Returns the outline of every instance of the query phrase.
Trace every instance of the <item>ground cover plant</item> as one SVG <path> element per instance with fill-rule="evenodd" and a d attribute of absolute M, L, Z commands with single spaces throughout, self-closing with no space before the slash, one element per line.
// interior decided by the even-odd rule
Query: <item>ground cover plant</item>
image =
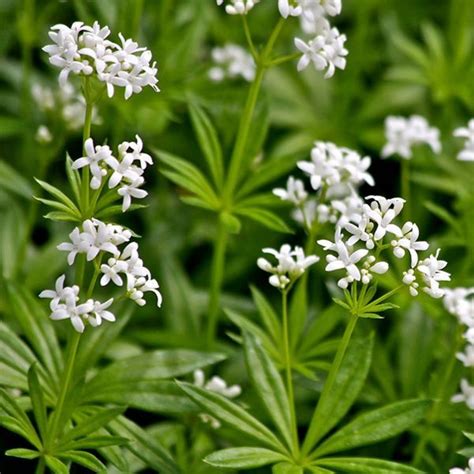
<path fill-rule="evenodd" d="M 193 474 L 250 472 L 279 474 L 340 473 L 474 473 L 474 6 L 471 0 L 428 1 L 330 0 L 105 0 L 75 1 L 0 0 L 1 27 L 0 58 L 0 472 L 80 472 Z"/>

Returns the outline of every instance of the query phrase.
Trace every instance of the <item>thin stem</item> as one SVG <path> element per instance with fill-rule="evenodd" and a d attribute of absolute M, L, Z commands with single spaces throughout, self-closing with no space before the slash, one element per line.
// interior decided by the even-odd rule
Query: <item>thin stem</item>
<path fill-rule="evenodd" d="M 377 299 L 369 303 L 366 308 L 363 309 L 367 310 L 372 306 L 376 305 L 384 301 L 400 291 L 405 285 L 399 285 L 399 286 L 383 295 Z"/>
<path fill-rule="evenodd" d="M 94 272 L 89 285 L 86 295 L 86 300 L 90 298 L 91 298 L 92 295 L 97 281 L 97 279 L 100 273 L 100 269 L 102 258 L 102 254 L 100 254 L 98 258 L 97 263 L 94 264 Z"/>
<path fill-rule="evenodd" d="M 49 450 L 53 447 L 57 437 L 60 433 L 62 426 L 60 426 L 61 419 L 63 412 L 65 401 L 69 391 L 72 378 L 75 360 L 80 340 L 81 333 L 74 331 L 70 339 L 68 347 L 65 367 L 62 379 L 63 383 L 62 383 L 56 407 L 52 415 L 50 427 L 48 431 L 46 446 Z"/>
<path fill-rule="evenodd" d="M 214 247 L 211 268 L 211 278 L 208 311 L 207 342 L 210 347 L 213 344 L 215 336 L 219 312 L 220 295 L 221 291 L 224 271 L 226 247 L 227 247 L 228 235 L 227 231 L 223 222 L 219 218 L 217 233 L 214 242 Z"/>
<path fill-rule="evenodd" d="M 293 61 L 301 57 L 301 52 L 296 52 L 298 53 L 293 53 L 291 54 L 278 57 L 268 62 L 266 66 L 271 67 L 283 64 L 289 62 Z"/>
<path fill-rule="evenodd" d="M 297 423 L 295 409 L 294 393 L 292 379 L 292 366 L 290 350 L 290 342 L 287 300 L 288 291 L 282 291 L 282 309 L 283 331 L 283 339 L 282 343 L 284 351 L 284 359 L 286 382 L 286 387 L 289 399 L 290 413 L 290 417 L 292 434 L 293 450 L 296 457 L 299 453 L 299 444 L 297 428 Z"/>
<path fill-rule="evenodd" d="M 316 409 L 310 424 L 310 428 L 306 436 L 302 449 L 303 455 L 307 455 L 314 446 L 315 442 L 314 440 L 315 436 L 314 431 L 316 427 L 313 423 L 313 419 L 319 414 L 318 409 L 319 407 L 323 406 L 327 398 L 331 396 L 331 393 L 349 344 L 352 335 L 356 326 L 358 319 L 358 314 L 351 314 L 350 318 L 338 347 L 337 352 L 333 361 Z"/>
<path fill-rule="evenodd" d="M 401 159 L 401 193 L 402 197 L 406 200 L 404 207 L 404 217 L 409 220 L 411 217 L 411 197 L 410 174 L 410 160 L 406 159 Z"/>
<path fill-rule="evenodd" d="M 42 456 L 39 460 L 38 464 L 35 471 L 35 474 L 44 474 L 45 470 L 45 461 L 43 457 Z"/>
<path fill-rule="evenodd" d="M 251 33 L 249 27 L 247 17 L 246 15 L 241 15 L 242 18 L 245 35 L 250 51 L 256 63 L 259 59 L 259 56 L 254 44 Z"/>
<path fill-rule="evenodd" d="M 84 95 L 86 103 L 85 119 L 83 131 L 83 152 L 86 156 L 85 144 L 86 140 L 90 138 L 91 132 L 91 128 L 93 108 L 93 102 L 90 97 L 89 90 L 88 92 L 89 84 L 88 80 L 86 77 L 84 88 Z M 84 219 L 88 217 L 87 213 L 89 209 L 90 177 L 89 166 L 85 166 L 83 169 L 82 180 L 82 187 L 81 191 L 82 203 L 82 209 Z"/>

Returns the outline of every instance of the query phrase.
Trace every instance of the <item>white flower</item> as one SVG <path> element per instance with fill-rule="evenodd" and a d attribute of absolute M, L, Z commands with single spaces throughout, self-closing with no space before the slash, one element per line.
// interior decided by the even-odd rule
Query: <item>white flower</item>
<path fill-rule="evenodd" d="M 64 287 L 65 277 L 64 274 L 57 278 L 55 285 L 55 290 L 46 290 L 42 291 L 39 295 L 40 298 L 47 298 L 51 299 L 50 305 L 51 309 L 56 308 L 60 301 L 75 303 L 78 299 L 79 291 L 79 287 L 75 285 L 71 287 Z"/>
<path fill-rule="evenodd" d="M 284 201 L 288 201 L 292 203 L 297 206 L 299 206 L 305 202 L 308 196 L 307 192 L 305 190 L 303 181 L 296 179 L 292 176 L 290 176 L 287 181 L 287 188 L 274 188 L 272 193 Z"/>
<path fill-rule="evenodd" d="M 474 474 L 474 457 L 471 457 L 468 462 L 468 467 L 464 469 L 460 468 L 454 468 L 450 469 L 449 474 Z"/>
<path fill-rule="evenodd" d="M 244 15 L 248 13 L 260 0 L 229 0 L 229 3 L 225 6 L 225 10 L 227 14 L 232 15 Z M 225 0 L 216 0 L 217 5 L 219 6 L 223 4 Z"/>
<path fill-rule="evenodd" d="M 268 281 L 271 285 L 283 290 L 291 283 L 295 281 L 304 273 L 307 268 L 317 262 L 320 258 L 314 255 L 305 256 L 303 249 L 299 247 L 292 249 L 290 245 L 284 243 L 278 251 L 271 248 L 265 248 L 261 251 L 273 255 L 277 261 L 277 266 L 272 265 L 266 258 L 258 258 L 257 263 L 258 267 L 263 270 L 272 274 Z"/>
<path fill-rule="evenodd" d="M 474 161 L 474 119 L 470 119 L 468 123 L 467 127 L 463 127 L 455 129 L 453 133 L 454 136 L 457 137 L 465 138 L 464 149 L 457 154 L 457 159 L 463 161 Z"/>
<path fill-rule="evenodd" d="M 194 371 L 193 375 L 194 377 L 194 385 L 196 386 L 221 395 L 228 398 L 235 398 L 241 394 L 241 387 L 237 385 L 228 386 L 226 382 L 221 378 L 217 376 L 213 376 L 209 381 L 205 382 L 205 373 L 199 369 Z M 209 414 L 201 413 L 200 417 L 204 423 L 210 423 L 213 429 L 217 429 L 221 426 L 220 422 Z"/>
<path fill-rule="evenodd" d="M 86 75 L 94 74 L 98 79 L 106 84 L 109 97 L 113 96 L 115 86 L 124 87 L 126 100 L 134 93 L 139 93 L 144 87 L 149 86 L 158 91 L 156 76 L 157 72 L 156 63 L 152 61 L 152 56 L 151 52 L 119 34 L 121 45 L 107 39 L 110 33 L 109 27 L 101 27 L 96 21 L 91 28 L 80 22 L 76 22 L 70 27 L 63 25 L 56 25 L 52 27 L 49 35 L 55 44 L 46 46 L 42 49 L 50 56 L 50 63 L 61 69 L 58 81 L 64 86 L 70 73 Z"/>
<path fill-rule="evenodd" d="M 50 131 L 48 127 L 44 125 L 40 125 L 37 130 L 37 131 L 35 135 L 35 139 L 38 143 L 42 144 L 46 144 L 51 142 L 53 138 Z"/>
<path fill-rule="evenodd" d="M 300 16 L 303 11 L 299 1 L 293 2 L 290 0 L 278 0 L 278 5 L 279 11 L 282 17 L 286 19 L 289 16 Z"/>
<path fill-rule="evenodd" d="M 383 158 L 396 154 L 400 155 L 402 158 L 409 159 L 412 157 L 412 148 L 414 145 L 425 144 L 429 145 L 435 154 L 441 152 L 441 144 L 439 140 L 440 131 L 434 127 L 430 127 L 425 118 L 417 115 L 414 115 L 409 118 L 390 116 L 385 119 L 385 135 L 387 142 L 383 148 L 381 154 Z"/>
<path fill-rule="evenodd" d="M 391 244 L 394 248 L 394 255 L 398 258 L 403 258 L 407 249 L 410 254 L 411 260 L 411 267 L 414 268 L 418 262 L 418 252 L 427 250 L 429 246 L 428 242 L 424 241 L 417 241 L 419 236 L 419 229 L 417 225 L 411 222 L 406 222 L 401 229 L 403 236 L 397 240 L 393 240 Z"/>
<path fill-rule="evenodd" d="M 445 295 L 443 301 L 444 305 L 449 312 L 454 315 L 459 317 L 460 313 L 459 309 L 463 307 L 463 302 L 467 301 L 469 296 L 474 295 L 474 287 L 466 288 L 459 287 L 452 289 L 445 289 Z"/>
<path fill-rule="evenodd" d="M 334 27 L 316 36 L 307 43 L 299 38 L 295 38 L 294 42 L 296 47 L 302 54 L 297 66 L 298 71 L 302 71 L 312 62 L 316 70 L 320 71 L 326 69 L 325 78 L 329 78 L 333 76 L 336 68 L 341 69 L 345 69 L 346 63 L 345 57 L 348 53 L 344 46 L 346 39 L 345 34 L 340 34 L 338 29 Z"/>
<path fill-rule="evenodd" d="M 118 286 L 123 286 L 123 280 L 120 275 L 120 273 L 126 273 L 127 267 L 126 262 L 114 258 L 110 258 L 107 262 L 107 264 L 102 264 L 100 269 L 103 274 L 100 281 L 101 286 L 105 286 L 111 281 Z"/>
<path fill-rule="evenodd" d="M 87 319 L 94 328 L 101 325 L 103 320 L 111 322 L 115 322 L 116 320 L 115 315 L 106 309 L 111 306 L 113 302 L 113 298 L 111 298 L 103 303 L 96 301 L 93 302 L 93 307 L 90 312 Z"/>
<path fill-rule="evenodd" d="M 387 232 L 400 236 L 403 234 L 400 228 L 392 222 L 401 211 L 405 202 L 402 198 L 397 198 L 387 199 L 381 196 L 367 196 L 366 199 L 372 200 L 370 206 L 366 204 L 363 207 L 363 211 L 373 223 L 377 225 L 375 232 L 373 232 L 373 237 L 375 241 L 379 241 L 385 236 Z"/>
<path fill-rule="evenodd" d="M 351 235 L 347 242 L 348 245 L 351 246 L 355 245 L 358 241 L 363 241 L 368 249 L 373 249 L 375 245 L 374 241 L 374 237 L 372 233 L 369 229 L 369 223 L 371 228 L 373 227 L 367 215 L 363 214 L 359 215 L 355 214 L 348 219 L 344 220 L 340 223 L 341 227 L 348 231 Z M 358 221 L 357 225 L 350 220 Z"/>
<path fill-rule="evenodd" d="M 162 300 L 162 294 L 158 291 L 159 285 L 156 279 L 152 279 L 143 277 L 135 278 L 130 278 L 130 274 L 128 274 L 127 293 L 128 297 L 133 301 L 140 306 L 144 306 L 146 302 L 144 298 L 144 292 L 151 292 L 155 294 L 157 301 L 157 306 L 161 308 Z"/>
<path fill-rule="evenodd" d="M 402 280 L 404 284 L 405 284 L 409 287 L 409 291 L 412 296 L 414 297 L 418 295 L 418 292 L 419 284 L 417 281 L 414 269 L 410 268 L 409 270 L 403 272 L 403 276 Z"/>
<path fill-rule="evenodd" d="M 462 362 L 465 367 L 474 367 L 474 345 L 467 345 L 464 351 L 465 352 L 460 352 L 456 354 L 456 358 Z"/>
<path fill-rule="evenodd" d="M 364 263 L 361 272 L 361 282 L 364 284 L 369 284 L 373 277 L 373 274 L 383 274 L 387 272 L 389 268 L 388 262 L 376 262 L 375 256 L 369 256 Z"/>
<path fill-rule="evenodd" d="M 474 345 L 474 327 L 470 327 L 464 334 L 463 336 L 466 340 L 470 345 Z"/>
<path fill-rule="evenodd" d="M 311 185 L 315 191 L 324 186 L 329 187 L 328 194 L 336 194 L 342 192 L 347 195 L 347 190 L 353 193 L 353 188 L 365 182 L 371 185 L 375 184 L 374 183 L 372 176 L 366 171 L 370 165 L 370 158 L 366 157 L 362 158 L 357 152 L 344 147 L 339 147 L 332 143 L 317 141 L 311 151 L 311 161 L 298 161 L 298 167 L 310 176 Z M 340 185 L 344 185 L 342 190 L 334 189 Z"/>
<path fill-rule="evenodd" d="M 215 65 L 209 70 L 208 74 L 210 79 L 216 82 L 219 82 L 227 78 L 235 79 L 233 78 L 241 77 L 249 82 L 254 80 L 256 68 L 253 57 L 243 48 L 234 44 L 228 44 L 223 47 L 214 47 L 211 53 Z"/>
<path fill-rule="evenodd" d="M 446 281 L 450 281 L 450 274 L 442 269 L 447 265 L 447 261 L 438 260 L 440 249 L 438 249 L 435 255 L 431 255 L 419 263 L 417 269 L 422 275 L 426 287 L 423 288 L 424 291 L 434 298 L 440 298 L 444 296 L 444 290 L 439 287 L 439 282 Z"/>
<path fill-rule="evenodd" d="M 474 410 L 474 386 L 471 386 L 466 379 L 462 379 L 460 385 L 461 393 L 454 395 L 451 399 L 452 402 L 457 403 L 462 402 L 466 403 L 466 404 L 469 409 Z"/>
<path fill-rule="evenodd" d="M 138 188 L 144 183 L 144 179 L 139 175 L 135 180 L 129 183 L 124 183 L 118 190 L 118 194 L 123 197 L 122 212 L 124 212 L 129 209 L 131 205 L 131 197 L 141 199 L 147 196 L 149 194 L 144 190 Z"/>
<path fill-rule="evenodd" d="M 89 138 L 85 141 L 84 146 L 86 156 L 79 158 L 73 162 L 73 169 L 79 169 L 88 166 L 90 169 L 92 177 L 90 184 L 91 189 L 97 189 L 100 187 L 102 179 L 106 174 L 106 170 L 104 168 L 104 164 L 110 161 L 113 157 L 110 147 L 106 145 L 102 146 L 98 145 L 94 146 L 93 138 Z"/>
<path fill-rule="evenodd" d="M 348 276 L 338 281 L 338 286 L 342 288 L 347 288 L 348 284 L 354 281 L 361 281 L 361 273 L 356 264 L 369 253 L 367 249 L 360 249 L 351 253 L 350 249 L 340 238 L 339 240 L 336 235 L 335 243 L 319 239 L 318 244 L 323 246 L 326 249 L 336 252 L 337 256 L 329 255 L 326 258 L 327 264 L 325 268 L 326 271 L 330 272 L 338 270 L 345 270 Z"/>

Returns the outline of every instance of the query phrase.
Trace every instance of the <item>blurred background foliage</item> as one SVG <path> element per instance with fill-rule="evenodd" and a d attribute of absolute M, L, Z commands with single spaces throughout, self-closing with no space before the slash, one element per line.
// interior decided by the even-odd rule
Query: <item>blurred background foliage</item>
<path fill-rule="evenodd" d="M 219 132 L 225 154 L 229 156 L 248 85 L 238 80 L 214 84 L 208 80 L 211 47 L 231 42 L 245 45 L 241 22 L 223 13 L 212 0 L 0 0 L 0 265 L 3 281 L 0 290 L 1 319 L 12 320 L 5 297 L 4 281 L 18 281 L 35 293 L 49 286 L 66 267 L 66 260 L 54 247 L 65 238 L 71 227 L 42 219 L 45 209 L 31 198 L 39 193 L 32 177 L 46 178 L 60 187 L 65 184 L 64 161 L 66 150 L 73 158 L 81 155 L 80 131 L 70 130 L 59 109 L 45 113 L 39 110 L 30 92 L 35 83 L 56 89 L 57 72 L 50 67 L 41 47 L 47 43 L 49 26 L 79 20 L 90 24 L 95 20 L 147 46 L 158 62 L 160 94 L 147 90 L 127 101 L 120 97 L 101 101 L 92 134 L 96 140 L 116 144 L 139 133 L 148 149 L 155 147 L 179 155 L 202 167 L 203 158 L 192 130 L 187 104 L 191 98 L 206 109 Z M 348 36 L 348 67 L 329 81 L 313 70 L 298 74 L 294 63 L 271 69 L 265 80 L 255 119 L 264 139 L 255 142 L 255 170 L 268 160 L 287 157 L 289 173 L 297 159 L 307 156 L 314 140 L 329 140 L 372 156 L 377 193 L 390 197 L 399 193 L 399 163 L 395 160 L 382 161 L 378 154 L 384 142 L 383 121 L 388 114 L 421 114 L 442 131 L 443 152 L 439 157 L 420 149 L 411 162 L 414 220 L 420 224 L 423 237 L 442 247 L 456 286 L 474 286 L 474 164 L 457 162 L 455 157 L 460 145 L 451 132 L 474 116 L 474 0 L 345 0 L 337 26 Z M 159 312 L 152 305 L 136 310 L 125 332 L 108 353 L 107 358 L 121 358 L 153 347 L 203 348 L 202 327 L 206 314 L 212 238 L 216 227 L 214 215 L 182 203 L 183 190 L 166 180 L 157 164 L 147 173 L 148 209 L 120 219 L 141 234 L 141 256 L 162 285 L 164 304 Z M 378 340 L 370 379 L 359 406 L 377 405 L 402 398 L 429 396 L 453 355 L 455 322 L 440 305 L 421 296 L 417 305 L 400 296 L 400 309 L 381 322 L 367 322 L 360 331 L 377 330 Z M 253 283 L 271 298 L 278 296 L 267 289 L 266 277 L 254 265 L 262 247 L 280 245 L 288 236 L 272 232 L 246 220 L 239 235 L 231 237 L 227 258 L 222 306 L 254 317 L 256 313 L 248 286 Z M 443 472 L 460 460 L 455 453 L 463 444 L 461 430 L 473 426 L 474 418 L 459 406 L 444 406 L 431 422 L 434 427 L 424 465 L 430 472 Z M 186 427 L 157 413 L 155 430 L 190 473 L 212 472 L 198 460 L 223 442 L 219 433 Z M 329 292 L 321 288 L 321 264 L 315 269 L 310 288 L 311 321 L 325 315 L 325 334 L 314 336 L 307 344 L 338 337 L 339 312 L 329 305 Z M 239 348 L 227 335 L 236 328 L 222 313 L 220 347 L 232 357 L 220 370 L 233 383 L 247 384 Z M 276 0 L 263 0 L 248 18 L 256 43 L 264 42 L 277 18 Z M 378 456 L 409 462 L 414 451 L 414 438 L 388 442 L 378 448 Z M 300 424 L 310 415 L 308 402 L 319 387 L 317 379 L 302 378 L 298 392 Z M 276 47 L 282 53 L 290 54 L 298 25 L 289 21 Z M 335 348 L 329 344 L 327 353 L 323 352 L 307 368 L 316 373 L 325 371 Z M 295 231 L 288 240 L 301 246 L 304 237 L 284 208 L 279 213 Z M 34 140 L 39 126 L 46 123 L 54 138 L 48 145 Z M 446 390 L 454 390 L 460 374 L 455 372 Z M 0 431 L 0 451 L 9 443 Z M 249 390 L 243 398 L 251 407 L 253 394 Z M 268 186 L 268 190 L 286 180 L 286 176 Z M 147 424 L 150 420 L 137 413 L 137 419 Z M 194 429 L 192 448 L 187 444 Z"/>

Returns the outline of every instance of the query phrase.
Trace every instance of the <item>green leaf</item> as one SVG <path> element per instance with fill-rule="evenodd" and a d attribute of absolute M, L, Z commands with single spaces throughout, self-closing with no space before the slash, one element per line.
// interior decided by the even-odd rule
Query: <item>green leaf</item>
<path fill-rule="evenodd" d="M 3 160 L 0 160 L 0 187 L 27 199 L 31 199 L 33 192 L 32 188 L 29 182 L 17 171 Z"/>
<path fill-rule="evenodd" d="M 272 474 L 304 474 L 304 472 L 303 467 L 287 462 L 283 462 L 273 466 L 272 470 Z"/>
<path fill-rule="evenodd" d="M 207 210 L 211 210 L 213 211 L 219 209 L 213 204 L 211 205 L 210 203 L 196 196 L 180 196 L 180 200 L 185 203 L 192 206 Z"/>
<path fill-rule="evenodd" d="M 207 456 L 204 460 L 206 462 L 213 466 L 222 468 L 245 469 L 255 468 L 282 461 L 288 459 L 280 453 L 263 448 L 251 447 L 240 447 L 238 448 L 230 448 L 217 451 Z"/>
<path fill-rule="evenodd" d="M 16 320 L 20 325 L 30 344 L 38 355 L 52 379 L 50 383 L 54 384 L 59 382 L 59 374 L 62 369 L 62 358 L 58 342 L 53 328 L 51 322 L 35 298 L 32 297 L 28 290 L 22 287 L 9 283 L 7 287 L 8 291 L 9 306 Z"/>
<path fill-rule="evenodd" d="M 77 203 L 81 202 L 81 184 L 82 180 L 79 171 L 72 168 L 73 162 L 68 153 L 66 153 L 66 173 L 67 177 Z"/>
<path fill-rule="evenodd" d="M 62 459 L 65 459 L 73 462 L 83 466 L 95 472 L 106 472 L 106 466 L 96 457 L 90 453 L 83 451 L 78 451 L 70 450 L 72 451 L 63 452 L 57 455 Z"/>
<path fill-rule="evenodd" d="M 29 393 L 37 426 L 38 426 L 41 437 L 44 441 L 46 437 L 47 431 L 47 412 L 42 390 L 37 373 L 36 364 L 33 364 L 28 372 L 28 381 Z"/>
<path fill-rule="evenodd" d="M 45 459 L 46 463 L 48 467 L 52 470 L 54 474 L 69 474 L 69 470 L 67 466 L 58 459 L 52 456 L 46 454 Z"/>
<path fill-rule="evenodd" d="M 28 441 L 39 450 L 41 447 L 41 443 L 39 439 L 36 434 L 32 432 L 30 428 L 25 427 L 25 424 L 15 418 L 15 417 L 7 415 L 0 415 L 0 426 L 2 426 L 8 430 L 19 435 Z"/>
<path fill-rule="evenodd" d="M 285 440 L 287 447 L 291 449 L 292 445 L 292 428 L 289 402 L 287 394 L 279 373 L 265 352 L 260 342 L 253 336 L 247 332 L 244 332 L 244 345 L 246 365 L 253 385 L 257 392 L 270 417 Z"/>
<path fill-rule="evenodd" d="M 428 201 L 423 204 L 429 211 L 440 219 L 445 222 L 450 226 L 460 235 L 462 235 L 462 230 L 460 226 L 455 217 L 450 214 L 445 208 L 438 205 L 430 201 Z"/>
<path fill-rule="evenodd" d="M 80 211 L 71 199 L 59 189 L 53 186 L 48 183 L 35 178 L 35 180 L 44 190 L 50 194 L 67 207 L 72 211 L 72 213 L 80 215 Z"/>
<path fill-rule="evenodd" d="M 24 265 L 24 259 L 22 243 L 26 237 L 27 230 L 26 225 L 27 218 L 20 206 L 19 206 L 12 200 L 8 204 L 8 208 L 4 209 L 0 212 L 0 220 L 1 224 L 0 233 L 0 264 L 2 272 L 4 278 L 13 280 L 20 269 L 19 267 Z"/>
<path fill-rule="evenodd" d="M 185 160 L 163 151 L 155 150 L 154 152 L 160 160 L 175 171 L 167 170 L 161 172 L 173 182 L 195 194 L 214 208 L 217 208 L 221 205 L 219 199 L 204 175 L 197 167 Z"/>
<path fill-rule="evenodd" d="M 78 440 L 65 443 L 61 442 L 58 446 L 58 451 L 65 451 L 83 449 L 95 449 L 105 447 L 123 445 L 127 444 L 129 440 L 125 438 L 117 436 L 89 436 L 85 438 Z"/>
<path fill-rule="evenodd" d="M 202 367 L 219 362 L 225 359 L 225 355 L 214 353 L 208 353 L 186 350 L 166 350 L 164 351 L 156 351 L 121 360 L 111 364 L 104 369 L 98 372 L 94 378 L 86 385 L 84 392 L 84 398 L 90 395 L 96 395 L 102 391 L 110 391 L 113 387 L 117 387 L 126 383 L 132 385 L 136 382 L 141 381 L 150 381 L 158 379 L 165 379 L 184 375 Z"/>
<path fill-rule="evenodd" d="M 391 404 L 386 406 L 361 415 L 338 431 L 318 447 L 314 453 L 318 457 L 374 443 L 396 436 L 424 418 L 428 409 L 431 405 L 431 402 L 426 400 L 408 400 Z"/>
<path fill-rule="evenodd" d="M 80 216 L 80 214 L 72 211 L 70 208 L 61 202 L 53 200 L 46 199 L 39 197 L 34 196 L 34 199 L 44 204 L 45 205 L 70 215 L 77 220 Z"/>
<path fill-rule="evenodd" d="M 374 474 L 423 474 L 423 471 L 421 471 L 412 467 L 397 463 L 378 459 L 366 458 L 353 458 L 349 457 L 345 458 L 341 457 L 342 458 L 330 458 L 318 460 L 314 465 L 331 468 L 347 473 Z"/>
<path fill-rule="evenodd" d="M 266 210 L 254 207 L 236 207 L 234 210 L 235 213 L 249 218 L 259 223 L 272 230 L 284 233 L 293 233 L 293 231 L 288 227 L 284 221 L 271 211 Z"/>
<path fill-rule="evenodd" d="M 222 186 L 224 174 L 222 152 L 219 142 L 217 133 L 209 118 L 202 108 L 195 103 L 189 103 L 189 110 L 193 127 L 201 149 L 207 161 L 211 174 L 218 189 Z"/>
<path fill-rule="evenodd" d="M 280 321 L 277 315 L 272 307 L 263 294 L 255 287 L 251 285 L 250 289 L 256 306 L 259 312 L 260 318 L 275 342 L 281 341 L 281 326 Z"/>
<path fill-rule="evenodd" d="M 75 216 L 74 218 L 72 214 L 60 211 L 52 211 L 42 216 L 46 219 L 54 221 L 63 222 L 79 222 L 82 220 L 76 217 Z"/>
<path fill-rule="evenodd" d="M 103 427 L 123 413 L 126 409 L 122 407 L 118 408 L 112 408 L 102 409 L 90 417 L 81 422 L 76 426 L 65 433 L 61 439 L 61 443 L 64 444 L 76 439 L 87 435 L 94 432 Z"/>
<path fill-rule="evenodd" d="M 373 336 L 366 338 L 352 340 L 343 359 L 331 391 L 324 396 L 324 392 L 317 405 L 310 424 L 306 438 L 304 442 L 304 448 L 308 451 L 314 447 L 316 443 L 338 423 L 348 411 L 356 399 L 363 385 L 369 371 L 372 354 L 373 342 Z"/>
<path fill-rule="evenodd" d="M 41 454 L 37 451 L 22 448 L 19 448 L 15 449 L 6 450 L 5 455 L 13 457 L 21 458 L 26 459 L 34 459 L 39 457 L 40 455 Z"/>
<path fill-rule="evenodd" d="M 130 439 L 130 443 L 125 447 L 131 452 L 149 466 L 162 474 L 179 474 L 180 470 L 166 450 L 162 447 L 160 443 L 137 425 L 131 421 L 124 417 L 120 417 L 111 423 L 110 428 L 113 433 Z"/>
<path fill-rule="evenodd" d="M 181 389 L 195 402 L 214 417 L 238 431 L 280 452 L 286 453 L 285 448 L 273 433 L 269 429 L 239 406 L 221 395 L 187 383 L 181 382 L 177 382 Z"/>
<path fill-rule="evenodd" d="M 236 234 L 240 233 L 241 227 L 241 223 L 239 219 L 233 215 L 228 212 L 222 212 L 219 214 L 219 218 L 221 221 L 225 226 L 229 233 Z"/>

